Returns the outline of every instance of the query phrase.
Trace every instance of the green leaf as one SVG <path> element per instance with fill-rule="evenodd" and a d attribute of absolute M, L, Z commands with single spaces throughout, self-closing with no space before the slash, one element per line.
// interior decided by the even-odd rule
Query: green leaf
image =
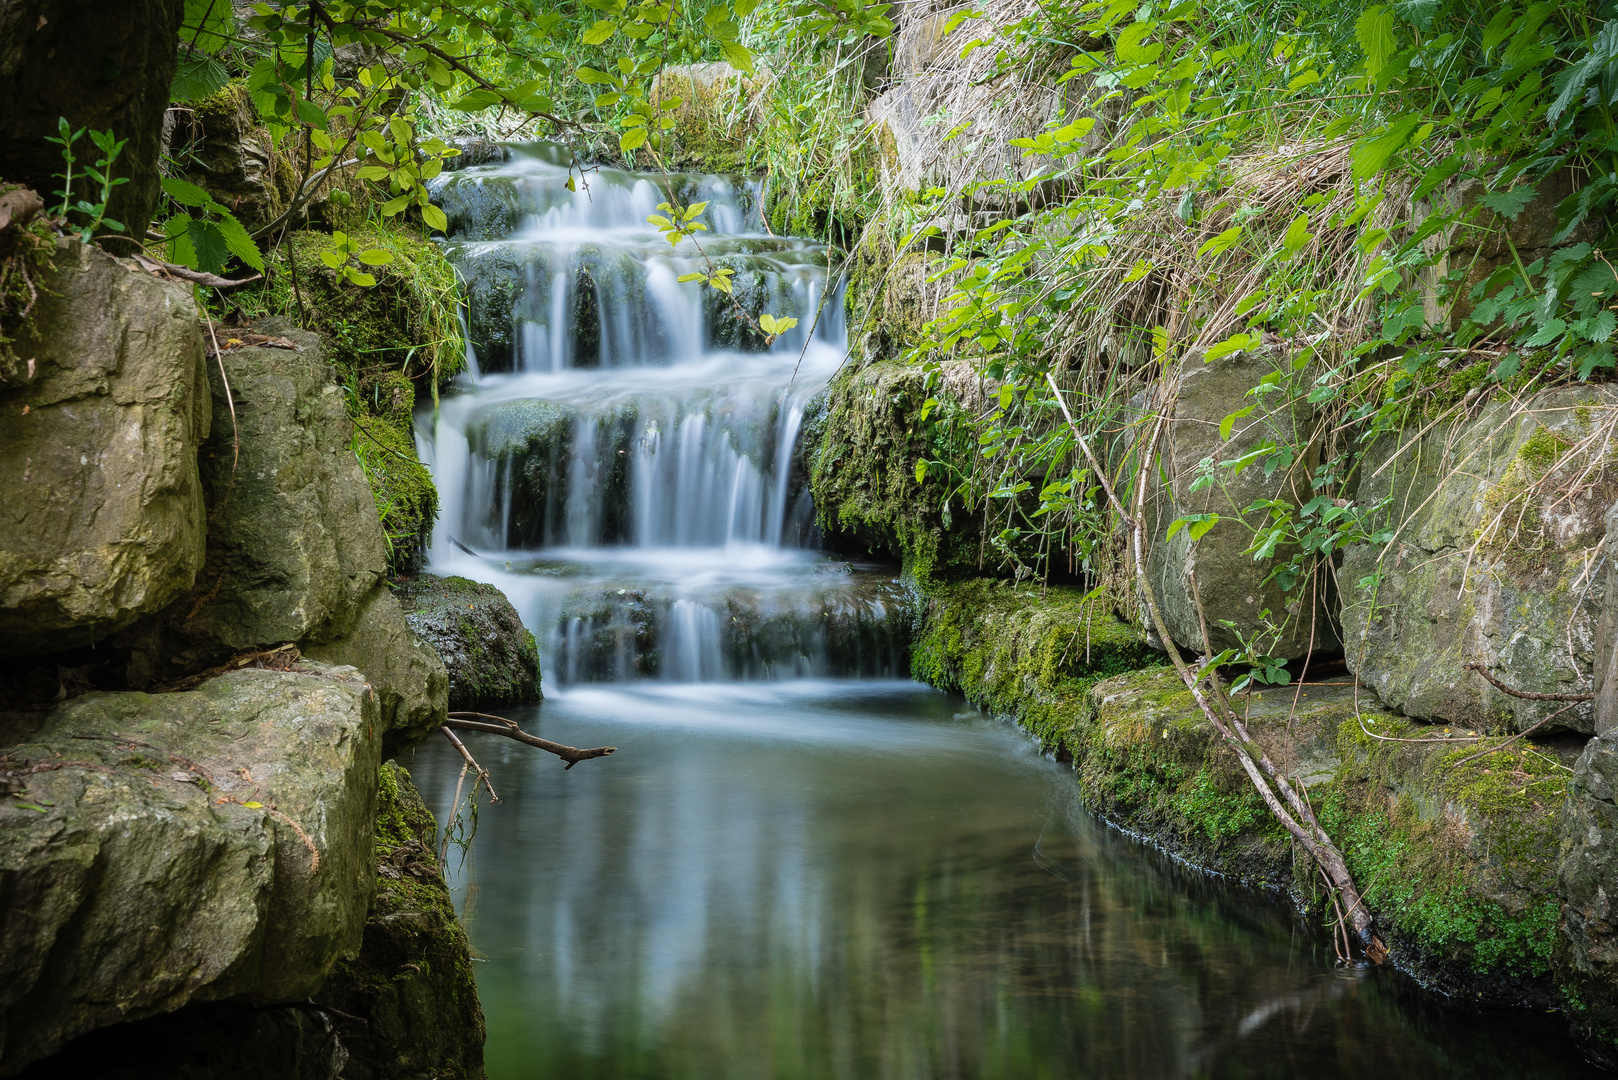
<path fill-rule="evenodd" d="M 1356 184 L 1381 172 L 1395 153 L 1402 149 L 1421 123 L 1420 113 L 1409 113 L 1397 119 L 1381 135 L 1362 140 L 1354 146 L 1351 155 L 1352 162 L 1351 177 Z"/>
<path fill-rule="evenodd" d="M 299 122 L 324 132 L 328 126 L 328 120 L 324 110 L 311 101 L 301 100 L 296 103 L 295 112 Z"/>
<path fill-rule="evenodd" d="M 1235 245 L 1242 235 L 1243 226 L 1237 225 L 1223 231 L 1200 246 L 1196 253 L 1199 258 L 1209 255 L 1220 254 Z"/>
<path fill-rule="evenodd" d="M 1424 32 L 1432 31 L 1434 20 L 1441 8 L 1441 0 L 1394 0 L 1393 7 L 1398 16 L 1408 24 Z"/>
<path fill-rule="evenodd" d="M 595 23 L 582 37 L 583 43 L 587 45 L 598 45 L 608 40 L 618 28 L 616 23 L 606 20 L 602 20 Z"/>
<path fill-rule="evenodd" d="M 918 459 L 915 468 L 915 479 L 918 484 L 924 482 L 928 471 L 928 462 L 924 459 Z"/>
<path fill-rule="evenodd" d="M 612 76 L 598 70 L 585 66 L 579 66 L 575 73 L 579 81 L 588 84 L 612 84 L 616 81 Z"/>
<path fill-rule="evenodd" d="M 1373 78 L 1385 68 L 1397 50 L 1394 15 L 1387 5 L 1378 4 L 1365 9 L 1355 24 L 1355 37 L 1366 57 L 1365 65 L 1366 73 Z"/>
<path fill-rule="evenodd" d="M 48 813 L 47 808 L 36 804 L 19 800 L 13 804 L 20 808 L 37 811 L 41 813 Z"/>
<path fill-rule="evenodd" d="M 343 253 L 336 251 L 328 250 L 320 253 L 320 259 L 329 268 L 336 269 L 344 265 L 347 261 L 347 257 Z"/>
<path fill-rule="evenodd" d="M 1219 515 L 1215 513 L 1201 513 L 1180 516 L 1171 523 L 1165 539 L 1171 539 L 1182 529 L 1188 529 L 1188 538 L 1193 542 L 1197 541 L 1219 522 Z"/>
<path fill-rule="evenodd" d="M 1318 71 L 1312 69 L 1304 72 L 1290 80 L 1286 89 L 1292 91 L 1321 82 L 1321 78 Z"/>
<path fill-rule="evenodd" d="M 390 250 L 375 248 L 359 252 L 357 257 L 363 264 L 376 266 L 392 264 L 396 255 Z"/>
<path fill-rule="evenodd" d="M 720 49 L 726 60 L 739 70 L 749 74 L 754 73 L 753 55 L 748 49 L 734 42 L 720 42 Z"/>
<path fill-rule="evenodd" d="M 1261 339 L 1255 336 L 1244 333 L 1238 333 L 1210 347 L 1203 356 L 1204 363 L 1209 363 L 1236 353 L 1242 352 L 1258 344 Z"/>
<path fill-rule="evenodd" d="M 709 201 L 700 201 L 690 205 L 686 210 L 683 216 L 684 221 L 689 222 L 697 218 L 707 207 Z"/>
<path fill-rule="evenodd" d="M 680 275 L 677 279 L 678 283 L 687 283 L 697 281 L 707 281 L 707 274 L 700 272 L 693 272 Z"/>
<path fill-rule="evenodd" d="M 262 256 L 257 246 L 236 217 L 227 211 L 221 211 L 217 225 L 226 247 L 230 253 L 242 262 L 262 273 L 265 268 Z"/>
<path fill-rule="evenodd" d="M 1487 53 L 1507 38 L 1518 19 L 1518 14 L 1510 5 L 1502 5 L 1487 25 L 1482 36 L 1481 43 L 1482 52 Z"/>
<path fill-rule="evenodd" d="M 186 102 L 208 97 L 223 89 L 229 83 L 229 75 L 223 66 L 211 56 L 197 55 L 188 60 L 182 56 L 176 65 L 176 72 L 170 88 L 170 100 L 174 102 Z"/>
<path fill-rule="evenodd" d="M 356 285 L 367 288 L 375 286 L 376 280 L 372 275 L 357 270 L 348 266 L 343 272 L 347 279 Z"/>
<path fill-rule="evenodd" d="M 391 175 L 391 171 L 383 166 L 363 166 L 356 171 L 357 178 L 368 181 L 378 181 L 385 180 Z"/>
<path fill-rule="evenodd" d="M 384 203 L 378 208 L 380 213 L 384 216 L 395 216 L 404 211 L 412 200 L 413 192 L 399 196 Z"/>
<path fill-rule="evenodd" d="M 1300 213 L 1290 223 L 1282 239 L 1283 250 L 1289 255 L 1294 254 L 1307 244 L 1315 236 L 1308 229 L 1310 219 L 1308 213 Z"/>
<path fill-rule="evenodd" d="M 428 202 L 421 205 L 421 213 L 423 221 L 430 228 L 437 231 L 447 233 L 448 227 L 447 217 L 442 209 Z"/>
<path fill-rule="evenodd" d="M 469 92 L 450 105 L 453 110 L 468 112 L 480 111 L 502 103 L 504 99 L 498 94 L 487 89 L 479 88 Z"/>
<path fill-rule="evenodd" d="M 173 200 L 183 206 L 198 207 L 206 207 L 213 203 L 212 198 L 200 187 L 187 181 L 176 178 L 164 177 L 161 182 L 162 190 Z"/>
<path fill-rule="evenodd" d="M 1537 195 L 1534 185 L 1522 185 L 1508 191 L 1483 195 L 1478 199 L 1481 204 L 1510 220 L 1515 220 Z"/>
<path fill-rule="evenodd" d="M 194 218 L 187 223 L 187 237 L 196 256 L 196 269 L 209 273 L 220 273 L 231 253 L 218 226 L 213 222 Z"/>
<path fill-rule="evenodd" d="M 619 142 L 620 150 L 625 152 L 637 149 L 647 141 L 647 130 L 643 127 L 636 127 L 625 131 L 620 135 Z"/>
<path fill-rule="evenodd" d="M 1254 411 L 1254 406 L 1247 406 L 1225 416 L 1219 426 L 1220 439 L 1227 441 L 1231 438 L 1236 421 L 1249 415 Z"/>

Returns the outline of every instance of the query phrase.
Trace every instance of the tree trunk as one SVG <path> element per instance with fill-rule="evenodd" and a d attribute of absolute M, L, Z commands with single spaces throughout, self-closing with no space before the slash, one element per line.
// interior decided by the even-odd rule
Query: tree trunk
<path fill-rule="evenodd" d="M 26 185 L 40 192 L 51 210 L 61 203 L 49 193 L 61 187 L 62 148 L 45 140 L 57 134 L 58 118 L 65 117 L 75 128 L 109 129 L 128 142 L 114 168 L 114 176 L 130 180 L 114 189 L 107 215 L 124 224 L 130 237 L 143 237 L 160 196 L 158 165 L 164 115 L 176 66 L 178 33 L 184 11 L 184 0 L 0 0 L 0 179 Z M 99 156 L 86 136 L 76 149 L 76 171 Z M 90 194 L 88 186 L 75 185 L 75 198 Z M 128 245 L 116 245 L 118 254 L 131 254 Z"/>

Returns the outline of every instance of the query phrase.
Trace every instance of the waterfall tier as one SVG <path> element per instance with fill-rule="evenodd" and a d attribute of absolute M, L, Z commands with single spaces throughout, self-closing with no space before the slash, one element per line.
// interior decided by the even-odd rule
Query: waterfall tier
<path fill-rule="evenodd" d="M 467 284 L 469 353 L 465 386 L 417 424 L 422 453 L 439 485 L 441 508 L 431 551 L 433 569 L 492 582 L 507 592 L 538 639 L 551 685 L 654 677 L 686 681 L 803 676 L 904 674 L 908 599 L 890 574 L 829 561 L 811 550 L 815 520 L 797 447 L 805 408 L 845 355 L 841 289 L 827 286 L 825 248 L 801 239 L 772 237 L 762 230 L 756 185 L 714 176 L 637 174 L 605 169 L 570 174 L 555 147 L 518 148 L 510 161 L 445 174 L 434 194 L 452 224 L 446 251 Z M 647 220 L 664 203 L 707 203 L 698 217 L 707 230 L 672 246 Z M 721 268 L 731 271 L 730 294 L 679 277 Z M 766 313 L 798 323 L 772 341 L 757 326 Z"/>

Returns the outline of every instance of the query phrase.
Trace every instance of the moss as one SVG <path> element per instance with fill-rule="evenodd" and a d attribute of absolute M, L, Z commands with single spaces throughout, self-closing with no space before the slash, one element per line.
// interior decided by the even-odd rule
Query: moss
<path fill-rule="evenodd" d="M 376 844 L 377 888 L 358 956 L 339 963 L 315 1002 L 330 1007 L 352 1062 L 344 1075 L 477 1080 L 483 1076 L 484 1022 L 475 987 L 468 941 L 458 919 L 436 857 L 437 826 L 403 768 L 391 762 L 382 765 L 378 780 Z"/>
<path fill-rule="evenodd" d="M 1391 741 L 1440 738 L 1446 729 L 1384 716 L 1374 726 L 1377 738 L 1352 719 L 1338 728 L 1344 763 L 1338 781 L 1319 803 L 1319 818 L 1336 840 L 1361 889 L 1401 962 L 1452 993 L 1476 994 L 1468 975 L 1503 983 L 1500 994 L 1548 999 L 1549 989 L 1537 982 L 1549 972 L 1559 908 L 1556 900 L 1557 818 L 1567 793 L 1567 771 L 1551 757 L 1524 743 L 1468 762 L 1478 747 L 1470 741 L 1456 748 L 1430 742 Z"/>
<path fill-rule="evenodd" d="M 0 232 L 0 387 L 30 378 L 26 360 L 17 354 L 12 345 L 17 338 L 32 333 L 32 318 L 38 297 L 38 281 L 51 267 L 57 241 L 49 222 L 42 215 L 24 226 L 15 226 Z M 0 183 L 0 195 L 16 189 L 19 185 Z"/>
<path fill-rule="evenodd" d="M 810 485 L 822 525 L 829 533 L 902 558 L 909 573 L 922 580 L 978 571 L 985 551 L 979 517 L 967 513 L 948 482 L 948 469 L 932 469 L 926 478 L 917 480 L 917 462 L 924 459 L 969 465 L 974 448 L 968 415 L 947 403 L 927 422 L 918 417 L 928 395 L 924 371 L 899 365 L 879 365 L 839 376 L 828 390 L 822 436 L 810 462 Z"/>

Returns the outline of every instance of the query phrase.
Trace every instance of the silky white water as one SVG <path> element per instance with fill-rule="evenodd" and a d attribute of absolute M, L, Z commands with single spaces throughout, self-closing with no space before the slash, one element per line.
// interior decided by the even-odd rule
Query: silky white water
<path fill-rule="evenodd" d="M 430 570 L 494 583 L 507 593 L 539 641 L 548 685 L 654 677 L 676 681 L 895 673 L 904 666 L 902 630 L 887 624 L 900 594 L 887 574 L 861 572 L 803 546 L 815 530 L 799 448 L 806 407 L 846 355 L 840 287 L 828 287 L 824 249 L 807 241 L 772 237 L 763 228 L 754 187 L 717 177 L 640 175 L 608 170 L 571 174 L 551 147 L 518 150 L 510 160 L 447 175 L 434 194 L 452 221 L 447 252 L 468 282 L 470 347 L 464 385 L 418 422 L 418 442 L 440 492 L 440 513 L 430 549 Z M 699 236 L 672 246 L 646 219 L 673 196 L 683 205 L 706 202 Z M 732 296 L 679 276 L 718 266 L 734 271 Z M 768 343 L 756 324 L 762 313 L 797 319 L 797 325 Z"/>

